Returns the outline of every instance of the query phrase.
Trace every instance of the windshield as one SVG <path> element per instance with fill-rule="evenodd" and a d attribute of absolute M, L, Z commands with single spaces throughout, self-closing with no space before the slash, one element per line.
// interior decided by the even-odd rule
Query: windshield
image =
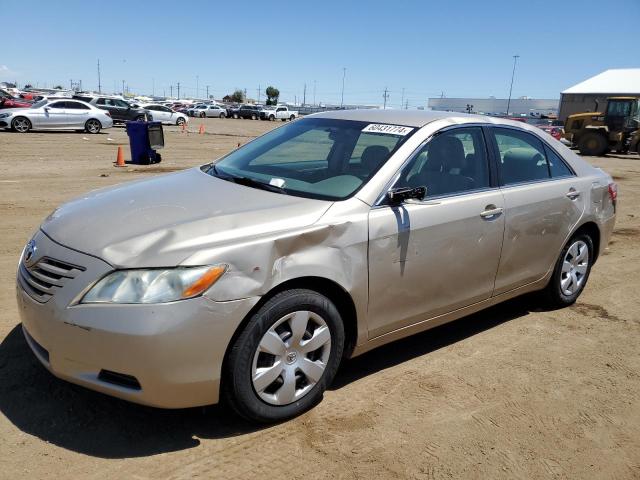
<path fill-rule="evenodd" d="M 32 104 L 30 108 L 38 108 L 43 106 L 47 104 L 48 102 L 48 100 L 47 99 L 43 99 Z"/>
<path fill-rule="evenodd" d="M 357 121 L 307 118 L 274 130 L 226 156 L 217 163 L 204 166 L 203 170 L 213 176 L 256 188 L 262 188 L 280 193 L 327 200 L 341 200 L 349 197 L 362 187 L 388 159 L 391 155 L 416 129 L 411 127 L 375 124 Z"/>

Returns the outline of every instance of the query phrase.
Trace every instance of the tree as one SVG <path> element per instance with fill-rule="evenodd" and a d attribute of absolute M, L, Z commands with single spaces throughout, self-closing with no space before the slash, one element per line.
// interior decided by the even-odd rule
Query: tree
<path fill-rule="evenodd" d="M 24 89 L 28 89 L 33 88 L 32 84 L 28 83 L 24 85 Z"/>
<path fill-rule="evenodd" d="M 63 86 L 59 85 L 58 85 L 54 87 L 54 89 L 61 90 L 63 90 Z"/>
<path fill-rule="evenodd" d="M 244 101 L 244 93 L 241 89 L 237 89 L 229 96 L 230 100 L 231 101 L 235 103 L 243 103 Z"/>
<path fill-rule="evenodd" d="M 278 103 L 279 95 L 280 93 L 278 89 L 272 86 L 268 86 L 270 87 L 267 87 L 265 92 L 267 96 L 267 99 L 266 104 L 269 105 L 275 105 Z"/>

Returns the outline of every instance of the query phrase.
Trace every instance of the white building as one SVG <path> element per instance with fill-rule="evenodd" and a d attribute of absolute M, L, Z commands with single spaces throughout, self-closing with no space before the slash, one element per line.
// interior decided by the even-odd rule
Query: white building
<path fill-rule="evenodd" d="M 559 114 L 559 119 L 565 121 L 568 115 L 585 112 L 602 111 L 606 103 L 607 97 L 618 96 L 629 96 L 640 97 L 640 68 L 630 68 L 628 69 L 611 69 L 603 72 L 563 91 L 561 95 Z"/>
<path fill-rule="evenodd" d="M 515 116 L 528 115 L 556 115 L 558 107 L 558 99 L 533 99 L 525 97 L 521 98 L 513 98 L 509 101 L 507 98 L 501 99 L 492 97 L 490 98 L 428 98 L 428 107 L 432 110 L 459 112 L 467 112 L 467 105 L 471 105 L 471 111 L 476 113 L 502 115 L 506 114 L 508 105 L 509 114 Z"/>

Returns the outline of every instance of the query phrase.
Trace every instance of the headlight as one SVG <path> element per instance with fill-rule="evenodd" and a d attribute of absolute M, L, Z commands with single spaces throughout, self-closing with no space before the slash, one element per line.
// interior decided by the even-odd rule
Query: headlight
<path fill-rule="evenodd" d="M 149 304 L 154 303 L 165 303 L 194 297 L 203 293 L 217 281 L 226 270 L 226 265 L 217 265 L 215 266 L 191 267 L 182 267 L 166 269 L 125 270 L 115 271 L 98 281 L 84 296 L 80 302 L 84 304 L 91 303 Z"/>

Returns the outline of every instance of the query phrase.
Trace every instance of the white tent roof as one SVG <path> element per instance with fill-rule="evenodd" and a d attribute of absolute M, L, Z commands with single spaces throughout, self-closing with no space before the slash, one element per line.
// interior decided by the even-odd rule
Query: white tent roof
<path fill-rule="evenodd" d="M 631 68 L 627 69 L 613 69 L 607 70 L 576 85 L 562 92 L 564 94 L 630 94 L 635 95 L 640 94 L 640 68 Z"/>

